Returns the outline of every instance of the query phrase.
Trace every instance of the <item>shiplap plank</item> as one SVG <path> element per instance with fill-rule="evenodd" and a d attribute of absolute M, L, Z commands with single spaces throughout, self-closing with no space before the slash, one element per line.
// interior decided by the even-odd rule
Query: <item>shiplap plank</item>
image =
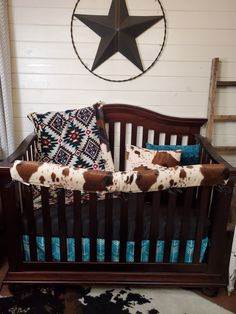
<path fill-rule="evenodd" d="M 27 74 L 27 73 L 42 74 L 88 74 L 86 67 L 81 67 L 81 63 L 76 59 L 41 59 L 33 60 L 30 58 L 14 58 L 12 60 L 12 73 Z M 210 62 L 194 62 L 189 61 L 185 62 L 183 67 L 183 62 L 179 61 L 168 62 L 164 61 L 159 61 L 149 71 L 148 75 L 163 76 L 169 77 L 170 76 L 180 76 L 201 77 L 205 77 L 209 78 L 210 68 Z M 128 75 L 133 70 L 133 66 L 132 64 L 117 60 L 112 60 L 112 70 L 114 74 Z M 223 79 L 236 79 L 236 62 L 226 62 L 221 65 L 220 78 Z M 104 62 L 103 67 L 97 69 L 97 73 L 100 75 L 109 75 L 111 66 Z"/>
<path fill-rule="evenodd" d="M 220 41 L 221 46 L 226 45 L 236 46 L 236 29 L 185 29 L 170 29 L 168 32 L 168 44 L 181 45 L 217 45 Z M 71 42 L 69 23 L 67 26 L 51 26 L 31 25 L 31 28 L 27 25 L 16 25 L 10 24 L 10 35 L 12 40 L 39 42 L 63 42 L 61 43 Z M 78 40 L 80 44 L 83 43 L 92 43 L 96 42 L 99 43 L 100 37 L 97 35 L 87 27 L 84 26 L 76 27 L 74 32 L 76 41 Z M 160 28 L 151 28 L 136 39 L 141 44 L 148 44 L 152 43 L 159 44 L 162 42 L 163 35 L 163 30 Z"/>
<path fill-rule="evenodd" d="M 50 73 L 59 74 L 86 74 L 88 73 L 85 67 L 81 67 L 81 63 L 76 59 L 60 59 L 62 60 L 54 59 L 41 59 L 33 60 L 29 58 L 12 58 L 12 72 L 22 74 L 32 73 L 37 74 L 52 74 Z M 183 67 L 183 62 L 172 62 L 158 61 L 155 66 L 151 68 L 148 74 L 158 76 L 179 76 L 202 77 L 209 77 L 210 66 L 209 62 L 186 62 Z M 131 63 L 127 63 L 123 61 L 113 60 L 112 63 L 112 70 L 114 74 L 128 75 L 133 70 L 133 66 Z M 102 67 L 98 69 L 97 73 L 101 75 L 109 75 L 110 71 L 111 65 L 105 62 Z M 236 72 L 236 62 L 231 64 L 223 73 L 228 77 L 233 76 Z"/>
<path fill-rule="evenodd" d="M 233 134 L 235 134 L 236 136 L 236 123 L 234 122 L 216 122 L 214 126 L 214 134 L 217 135 L 224 135 L 229 136 Z M 236 143 L 236 138 L 235 140 L 235 145 Z"/>
<path fill-rule="evenodd" d="M 63 89 L 66 85 L 70 90 L 78 89 L 78 81 L 79 83 L 79 89 L 88 90 L 120 90 L 119 84 L 112 84 L 109 82 L 102 80 L 90 75 L 80 75 L 76 76 L 66 75 L 50 75 L 18 74 L 20 75 L 13 74 L 12 77 L 13 88 L 23 88 L 28 89 L 32 88 L 37 89 Z M 134 80 L 123 83 L 123 87 L 122 90 L 126 90 L 163 91 L 189 91 L 208 92 L 208 78 L 202 78 L 180 77 L 177 80 L 176 77 L 156 77 L 155 80 L 151 80 L 146 74 L 138 80 Z M 113 75 L 108 77 L 112 79 Z M 122 76 L 120 76 L 121 80 Z"/>
<path fill-rule="evenodd" d="M 213 136 L 213 145 L 218 146 L 236 146 L 236 140 L 235 133 L 230 135 L 226 134 L 228 135 L 222 134 L 217 134 L 217 136 Z"/>
<path fill-rule="evenodd" d="M 89 105 L 93 104 L 93 101 L 89 104 L 81 104 L 76 103 L 71 105 L 66 104 L 37 104 L 33 103 L 29 104 L 24 104 L 19 105 L 18 103 L 13 103 L 14 118 L 25 118 L 30 112 L 35 111 L 39 113 L 44 113 L 48 111 L 60 111 L 78 109 L 82 108 Z M 154 111 L 164 114 L 168 115 L 172 115 L 173 112 L 178 111 L 178 115 L 181 117 L 185 116 L 186 117 L 199 117 L 201 118 L 206 116 L 206 110 L 204 105 L 192 106 L 187 105 L 183 106 L 171 105 L 171 104 L 163 106 L 157 104 L 152 106 L 152 105 L 145 104 L 145 108 Z M 132 104 L 141 105 L 145 103 L 139 103 L 129 102 Z"/>
<path fill-rule="evenodd" d="M 167 10 L 173 10 L 180 11 L 178 10 L 193 11 L 232 11 L 232 10 L 236 11 L 236 7 L 235 0 L 212 0 L 208 1 L 202 0 L 194 1 L 196 0 L 183 0 L 173 1 L 163 0 L 161 1 L 166 11 Z M 9 0 L 9 5 L 12 6 L 21 7 L 52 8 L 56 7 L 57 8 L 73 8 L 75 4 L 74 0 L 40 0 L 41 1 L 35 0 L 31 0 L 29 3 L 29 0 Z M 110 6 L 110 0 L 95 0 L 91 1 L 80 0 L 80 7 L 82 8 L 95 9 L 99 8 L 103 5 L 104 6 Z M 130 5 L 134 5 L 138 2 L 142 4 L 143 0 L 129 0 Z"/>
<path fill-rule="evenodd" d="M 125 94 L 120 91 L 114 91 L 110 90 L 104 91 L 94 91 L 88 98 L 88 92 L 83 90 L 68 90 L 64 89 L 60 90 L 52 90 L 44 89 L 46 90 L 28 89 L 13 89 L 13 101 L 18 104 L 22 104 L 22 109 L 24 113 L 24 106 L 28 105 L 29 106 L 34 103 L 39 104 L 44 104 L 47 106 L 51 103 L 54 105 L 72 105 L 78 104 L 87 105 L 101 100 L 107 103 L 122 101 L 124 103 L 143 105 L 150 105 L 155 111 L 155 107 L 162 106 L 164 107 L 170 105 L 175 108 L 174 112 L 178 110 L 178 107 L 184 106 L 194 107 L 201 105 L 205 106 L 207 99 L 207 92 L 203 93 L 191 92 L 163 92 L 153 91 L 148 93 L 141 91 L 126 91 Z"/>
<path fill-rule="evenodd" d="M 201 61 L 206 61 L 211 62 L 212 57 L 217 55 L 224 59 L 232 62 L 236 62 L 236 46 L 228 45 L 230 46 L 221 46 L 220 41 L 219 44 L 215 46 L 205 46 L 179 45 L 166 45 L 164 51 L 159 60 L 168 61 L 192 61 L 196 62 Z M 74 59 L 78 60 L 76 55 L 72 47 L 71 43 L 29 42 L 11 41 L 11 49 L 12 57 L 24 58 L 26 57 L 30 58 L 63 59 Z M 87 53 L 86 58 L 90 59 L 94 58 L 94 54 L 98 45 L 94 44 L 85 45 L 81 44 L 80 50 L 82 55 Z M 150 53 L 149 45 L 145 45 L 143 48 L 143 52 L 146 60 L 153 60 L 154 55 Z M 116 59 L 121 60 L 121 56 L 117 54 Z"/>
<path fill-rule="evenodd" d="M 221 106 L 217 106 L 216 109 L 215 113 L 218 115 L 231 115 L 229 114 L 234 115 L 236 115 L 236 106 L 235 106 L 236 92 L 234 96 L 234 102 L 232 98 L 232 103 L 227 102 L 223 103 L 221 103 Z M 224 104 L 226 105 L 223 105 Z"/>
<path fill-rule="evenodd" d="M 180 28 L 215 29 L 235 29 L 236 25 L 235 12 L 218 12 L 214 11 L 210 13 L 208 12 L 188 12 L 188 14 L 184 11 L 166 12 L 168 20 L 168 28 Z M 35 8 L 15 7 L 14 10 L 10 10 L 9 18 L 10 24 L 35 25 L 63 25 L 67 26 L 71 20 L 72 10 L 71 8 Z M 129 12 L 130 15 L 154 15 L 152 7 L 148 10 L 145 7 L 141 8 L 137 8 L 137 4 L 134 8 L 130 7 Z M 106 14 L 107 9 L 104 7 L 96 11 L 96 14 Z M 95 14 L 93 13 L 94 7 L 93 10 L 82 11 L 79 13 Z M 201 22 L 199 25 L 199 19 Z"/>

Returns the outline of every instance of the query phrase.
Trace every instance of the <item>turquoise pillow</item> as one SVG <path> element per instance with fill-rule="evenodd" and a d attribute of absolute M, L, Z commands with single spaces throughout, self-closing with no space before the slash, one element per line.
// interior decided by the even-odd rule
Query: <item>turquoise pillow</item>
<path fill-rule="evenodd" d="M 193 145 L 185 145 L 187 146 L 179 145 L 156 145 L 147 143 L 146 146 L 147 149 L 156 150 L 181 150 L 181 156 L 180 165 L 190 165 L 199 164 L 199 156 L 200 148 L 199 144 Z"/>

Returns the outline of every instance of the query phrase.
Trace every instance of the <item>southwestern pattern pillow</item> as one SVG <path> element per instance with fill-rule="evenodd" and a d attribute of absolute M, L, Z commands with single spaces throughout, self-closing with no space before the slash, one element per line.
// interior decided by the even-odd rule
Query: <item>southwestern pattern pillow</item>
<path fill-rule="evenodd" d="M 34 124 L 38 139 L 37 144 L 37 149 L 39 160 L 40 161 L 70 166 L 105 170 L 105 166 L 100 147 L 100 143 L 99 132 L 96 123 L 96 108 L 93 106 L 75 110 L 69 110 L 62 112 L 49 112 L 42 114 L 35 113 L 35 112 L 28 115 L 29 118 Z"/>
<path fill-rule="evenodd" d="M 179 165 L 181 156 L 181 152 L 180 150 L 172 151 L 156 151 L 143 148 L 140 148 L 136 146 L 127 144 L 126 147 L 126 171 L 135 170 L 156 169 L 157 164 L 158 165 L 166 167 L 174 167 Z"/>
<path fill-rule="evenodd" d="M 101 132 L 101 119 L 103 118 L 102 107 L 98 104 L 95 105 L 76 110 L 67 110 L 63 112 L 48 112 L 43 114 L 33 113 L 29 114 L 28 118 L 33 122 L 37 136 L 37 150 L 38 160 L 42 162 L 54 163 L 66 166 L 113 171 L 114 167 L 109 147 L 106 143 L 106 137 L 105 126 L 103 132 Z M 35 203 L 39 203 L 36 207 L 40 206 L 40 200 L 41 199 L 36 199 L 41 195 L 39 190 L 36 186 L 33 190 Z M 52 189 L 50 191 L 50 202 L 54 203 L 57 196 L 56 190 Z M 72 202 L 72 194 L 70 191 L 66 191 L 66 202 L 68 203 Z M 97 123 L 98 116 L 100 123 Z M 85 194 L 83 198 L 87 198 Z"/>

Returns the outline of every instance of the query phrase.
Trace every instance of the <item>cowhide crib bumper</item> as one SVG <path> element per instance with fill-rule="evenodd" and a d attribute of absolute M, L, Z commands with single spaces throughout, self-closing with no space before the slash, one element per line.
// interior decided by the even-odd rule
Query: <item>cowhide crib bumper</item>
<path fill-rule="evenodd" d="M 36 282 L 144 284 L 213 287 L 226 286 L 230 242 L 227 231 L 227 226 L 235 169 L 228 164 L 217 154 L 212 146 L 201 136 L 196 137 L 205 121 L 204 119 L 187 119 L 164 116 L 142 108 L 123 105 L 105 105 L 102 112 L 100 106 L 95 118 L 95 109 L 91 107 L 84 110 L 72 110 L 61 113 L 48 113 L 44 115 L 31 114 L 30 119 L 35 120 L 37 136 L 31 134 L 10 157 L 0 164 L 0 187 L 4 226 L 4 236 L 9 264 L 9 271 L 4 282 Z M 96 150 L 99 145 L 98 133 L 100 133 L 101 152 Z M 61 127 L 63 134 L 55 138 Z M 84 145 L 79 152 L 77 148 L 79 144 Z M 74 148 L 72 159 L 68 157 Z M 48 134 L 52 128 L 54 133 Z M 74 164 L 70 164 L 68 160 L 72 160 Z M 113 158 L 115 165 L 110 163 Z"/>
<path fill-rule="evenodd" d="M 59 188 L 74 190 L 80 190 L 80 192 L 113 193 L 118 193 L 113 200 L 113 214 L 112 219 L 113 231 L 111 243 L 111 262 L 119 262 L 120 258 L 120 212 L 122 193 L 129 193 L 127 211 L 128 212 L 126 253 L 125 262 L 134 262 L 134 253 L 135 243 L 134 239 L 135 227 L 135 214 L 137 206 L 137 199 L 134 193 L 165 190 L 169 188 L 194 187 L 221 184 L 226 184 L 229 174 L 226 168 L 222 165 L 199 165 L 167 168 L 161 166 L 154 170 L 147 170 L 123 172 L 111 172 L 64 167 L 56 164 L 16 161 L 11 169 L 12 180 L 17 180 L 24 183 L 50 187 L 56 195 L 62 192 L 54 189 Z M 76 204 L 73 199 L 73 205 L 65 205 L 65 226 L 67 231 L 66 238 L 66 261 L 75 261 L 76 252 L 75 236 L 73 232 L 73 206 L 81 206 L 81 225 L 82 229 L 81 248 L 82 262 L 90 262 L 89 215 L 89 205 L 85 198 L 82 204 Z M 105 211 L 105 194 L 100 194 L 97 206 L 97 216 L 96 261 L 105 262 L 105 221 L 104 217 Z M 143 219 L 140 262 L 149 262 L 151 211 L 151 204 L 145 201 L 142 208 L 144 215 Z M 52 205 L 49 210 L 52 230 L 51 237 L 51 255 L 53 261 L 61 261 L 61 244 L 59 223 L 57 214 L 59 209 L 56 205 Z M 45 261 L 45 239 L 43 229 L 43 212 L 41 207 L 36 210 L 34 217 L 37 234 L 34 235 L 37 248 L 37 261 Z M 181 217 L 177 208 L 172 220 L 173 228 L 170 251 L 169 262 L 174 263 L 178 262 L 180 241 Z M 194 239 L 197 225 L 197 218 L 195 213 L 189 209 L 190 213 L 188 217 L 189 227 L 187 232 L 188 236 L 185 246 L 184 262 L 192 264 L 195 243 Z M 166 215 L 163 210 L 159 217 L 157 229 L 158 233 L 156 244 L 156 251 L 155 262 L 163 262 L 164 258 Z M 25 261 L 31 261 L 30 237 L 27 230 L 27 222 L 24 220 L 23 243 Z M 207 232 L 209 223 L 206 219 L 202 236 L 199 261 L 203 260 L 208 242 Z M 57 202 L 52 199 L 52 203 Z"/>

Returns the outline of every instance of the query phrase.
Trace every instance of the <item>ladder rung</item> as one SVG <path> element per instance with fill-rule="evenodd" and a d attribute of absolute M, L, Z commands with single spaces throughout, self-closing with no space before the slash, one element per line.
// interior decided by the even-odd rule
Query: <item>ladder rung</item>
<path fill-rule="evenodd" d="M 217 81 L 217 87 L 236 87 L 236 81 Z"/>
<path fill-rule="evenodd" d="M 215 149 L 220 152 L 231 153 L 236 153 L 236 146 L 215 146 Z"/>
<path fill-rule="evenodd" d="M 236 122 L 236 115 L 215 115 L 214 117 L 214 121 L 223 122 Z"/>

